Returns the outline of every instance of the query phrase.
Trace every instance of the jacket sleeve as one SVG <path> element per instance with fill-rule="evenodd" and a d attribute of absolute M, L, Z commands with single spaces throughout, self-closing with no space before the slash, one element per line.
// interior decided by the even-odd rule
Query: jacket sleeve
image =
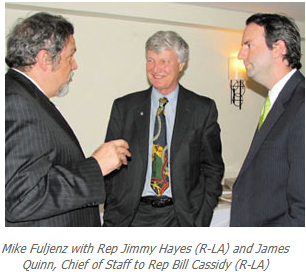
<path fill-rule="evenodd" d="M 118 100 L 115 100 L 112 107 L 109 121 L 106 135 L 105 142 L 108 142 L 114 140 L 123 138 L 122 133 L 122 122 L 123 120 L 120 113 L 118 104 Z M 105 177 L 105 187 L 106 195 L 108 195 L 113 191 L 111 191 L 114 186 L 114 181 L 117 181 L 118 177 L 117 176 L 119 172 L 120 171 L 116 170 L 109 174 Z"/>
<path fill-rule="evenodd" d="M 52 132 L 35 104 L 28 99 L 18 94 L 7 94 L 5 110 L 6 119 L 5 132 L 5 199 L 6 219 L 11 222 L 26 221 L 46 218 L 79 208 L 102 203 L 105 195 L 103 177 L 100 169 L 95 159 L 91 157 L 86 159 L 80 149 L 68 139 L 61 140 L 56 131 Z"/>
<path fill-rule="evenodd" d="M 222 149 L 220 135 L 220 127 L 217 121 L 218 115 L 217 109 L 214 101 L 211 101 L 210 108 L 203 132 L 202 140 L 201 169 L 205 179 L 206 187 L 206 202 L 212 210 L 218 203 L 218 199 L 222 192 L 222 188 L 221 183 L 224 172 L 224 165 L 222 157 Z"/>
<path fill-rule="evenodd" d="M 305 226 L 305 102 L 298 107 L 296 114 L 296 116 L 291 126 L 288 147 L 289 175 L 288 179 L 287 192 L 287 198 L 289 207 L 289 211 L 288 215 L 292 226 Z"/>
<path fill-rule="evenodd" d="M 113 104 L 111 112 L 107 130 L 105 141 L 106 142 L 113 140 L 122 138 L 122 124 L 121 126 L 123 119 L 119 111 L 118 102 L 118 100 L 115 100 Z"/>

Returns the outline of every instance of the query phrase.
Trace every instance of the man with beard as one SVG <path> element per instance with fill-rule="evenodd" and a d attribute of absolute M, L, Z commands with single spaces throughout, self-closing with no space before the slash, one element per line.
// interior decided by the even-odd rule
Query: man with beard
<path fill-rule="evenodd" d="M 6 62 L 10 68 L 6 74 L 5 113 L 6 125 L 5 136 L 6 166 L 5 199 L 5 216 L 6 226 L 100 226 L 100 218 L 98 205 L 104 202 L 105 192 L 103 177 L 127 162 L 126 156 L 130 156 L 127 143 L 123 140 L 117 140 L 103 144 L 89 158 L 85 158 L 79 143 L 72 130 L 58 110 L 49 99 L 57 95 L 65 93 L 72 78 L 72 72 L 78 68 L 74 56 L 76 49 L 75 41 L 73 36 L 74 30 L 72 24 L 60 16 L 55 16 L 45 13 L 37 13 L 15 26 L 8 39 Z"/>

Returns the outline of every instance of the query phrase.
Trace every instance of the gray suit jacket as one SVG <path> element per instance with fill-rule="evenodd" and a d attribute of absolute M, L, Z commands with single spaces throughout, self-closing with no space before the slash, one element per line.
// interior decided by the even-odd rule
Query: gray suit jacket
<path fill-rule="evenodd" d="M 73 132 L 58 110 L 51 102 L 34 84 L 21 74 L 13 70 L 9 70 L 6 75 L 5 112 L 5 214 L 6 226 L 100 226 L 98 204 L 103 203 L 105 194 L 103 177 L 100 169 L 95 159 L 91 158 L 86 159 Z"/>
<path fill-rule="evenodd" d="M 180 86 L 178 98 L 176 115 L 171 144 L 171 158 L 170 167 L 172 192 L 176 217 L 180 226 L 209 226 L 215 206 L 221 193 L 221 185 L 224 169 L 221 153 L 220 128 L 217 122 L 217 111 L 214 101 L 206 97 L 200 96 Z M 127 166 L 106 177 L 106 190 L 107 196 L 105 205 L 104 226 L 129 226 L 137 210 L 144 186 L 147 168 L 150 118 L 151 88 L 144 91 L 133 93 L 118 99 L 114 102 L 109 123 L 106 141 L 122 138 L 128 141 L 132 157 Z"/>
<path fill-rule="evenodd" d="M 233 190 L 233 194 L 230 226 L 305 226 L 305 78 L 298 70 L 288 81 L 279 95 L 260 130 L 255 133 L 250 149 L 235 183 Z"/>

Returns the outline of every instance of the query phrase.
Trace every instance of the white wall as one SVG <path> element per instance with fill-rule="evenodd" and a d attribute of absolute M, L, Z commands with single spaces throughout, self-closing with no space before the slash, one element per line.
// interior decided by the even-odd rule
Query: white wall
<path fill-rule="evenodd" d="M 253 89 L 246 89 L 242 111 L 230 104 L 230 94 L 227 67 L 228 57 L 234 55 L 239 51 L 244 22 L 250 15 L 249 13 L 235 12 L 169 3 L 58 3 L 12 3 L 6 4 L 5 13 L 5 31 L 8 32 L 17 18 L 27 16 L 41 10 L 48 11 L 61 14 L 74 24 L 77 47 L 76 57 L 79 69 L 75 72 L 74 80 L 71 84 L 69 96 L 59 99 L 52 99 L 60 109 L 74 130 L 87 156 L 91 154 L 104 140 L 110 112 L 113 100 L 118 97 L 134 91 L 146 89 L 148 85 L 145 72 L 145 56 L 144 45 L 149 36 L 160 30 L 172 30 L 177 32 L 186 40 L 190 47 L 190 61 L 187 69 L 180 82 L 185 87 L 215 100 L 219 111 L 219 121 L 222 133 L 223 155 L 226 167 L 225 177 L 235 177 L 238 172 L 248 150 L 259 116 L 260 110 L 264 100 L 263 95 L 264 91 L 252 84 Z M 304 22 L 297 22 L 304 37 Z M 304 56 L 304 39 L 302 45 Z"/>

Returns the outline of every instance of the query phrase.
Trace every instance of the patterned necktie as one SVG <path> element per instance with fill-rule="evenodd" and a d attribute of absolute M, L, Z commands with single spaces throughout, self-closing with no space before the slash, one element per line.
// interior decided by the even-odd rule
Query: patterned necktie
<path fill-rule="evenodd" d="M 169 182 L 168 159 L 168 154 L 166 130 L 165 110 L 165 106 L 168 102 L 167 98 L 159 98 L 159 107 L 157 110 L 155 121 L 153 141 L 152 156 L 152 170 L 151 183 L 151 187 L 157 195 L 157 196 L 161 196 L 169 186 Z"/>
<path fill-rule="evenodd" d="M 271 107 L 270 98 L 269 100 L 269 95 L 268 95 L 265 100 L 264 105 L 262 108 L 259 122 L 258 126 L 258 130 L 260 129 L 268 114 Z"/>

